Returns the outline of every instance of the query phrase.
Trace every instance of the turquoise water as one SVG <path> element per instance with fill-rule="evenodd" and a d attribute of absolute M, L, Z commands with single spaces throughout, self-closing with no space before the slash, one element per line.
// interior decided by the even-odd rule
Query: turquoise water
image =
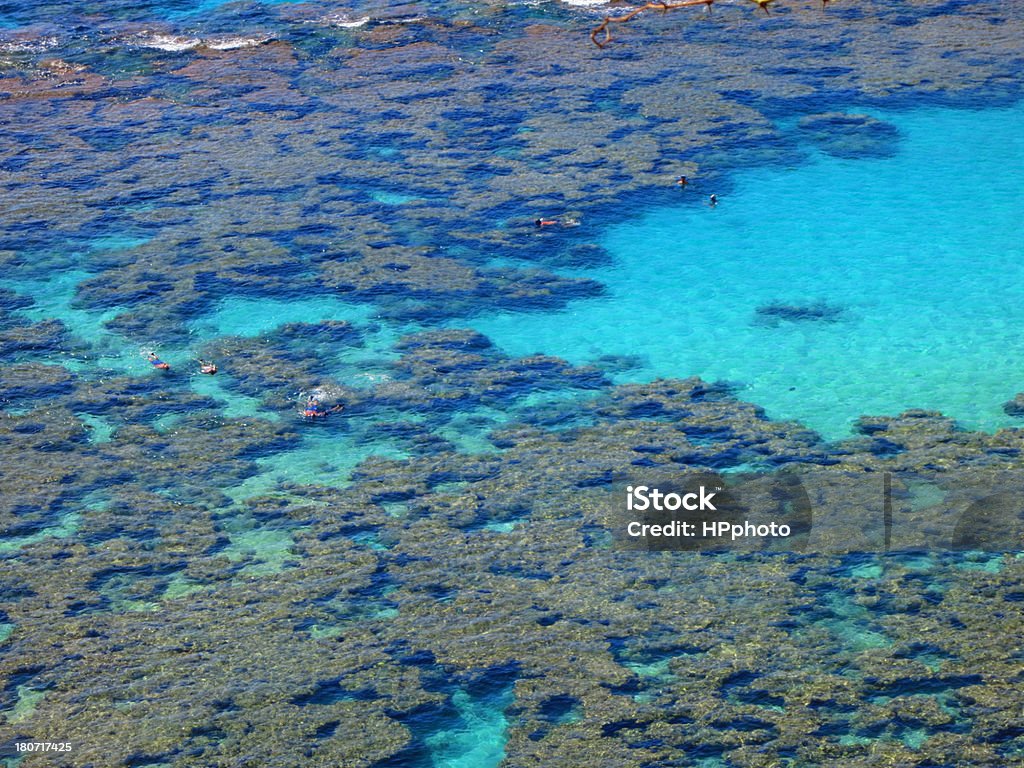
<path fill-rule="evenodd" d="M 268 332 L 286 323 L 315 323 L 325 320 L 365 321 L 371 312 L 366 305 L 352 304 L 330 296 L 321 296 L 302 300 L 274 300 L 233 297 L 221 301 L 213 311 L 196 320 L 192 325 L 192 332 L 204 337 L 223 335 L 254 336 Z"/>
<path fill-rule="evenodd" d="M 505 756 L 505 747 L 508 722 L 503 710 L 511 704 L 513 698 L 511 688 L 495 696 L 475 698 L 465 690 L 459 689 L 452 695 L 452 704 L 460 719 L 458 726 L 436 732 L 424 740 L 430 749 L 433 768 L 497 768 Z"/>
<path fill-rule="evenodd" d="M 167 18 L 174 18 L 184 16 L 189 16 L 203 14 L 234 3 L 238 3 L 238 0 L 201 0 L 192 7 L 186 10 L 181 10 L 167 14 Z M 295 2 L 295 0 L 257 0 L 260 4 L 271 5 L 290 2 Z"/>
<path fill-rule="evenodd" d="M 391 348 L 404 329 L 372 322 L 372 313 L 366 305 L 356 305 L 328 296 L 297 300 L 280 300 L 229 298 L 219 303 L 215 309 L 193 322 L 190 329 L 197 342 L 225 335 L 256 337 L 267 334 L 288 323 L 316 323 L 326 320 L 348 321 L 362 333 L 361 341 L 334 353 L 328 363 L 339 379 L 356 388 L 369 386 L 385 377 L 385 361 L 395 356 Z M 275 453 L 258 460 L 259 472 L 238 486 L 224 490 L 229 497 L 238 501 L 260 494 L 278 492 L 282 483 L 346 485 L 353 469 L 371 454 L 404 459 L 408 454 L 394 448 L 385 440 L 368 440 L 361 430 L 340 432 L 311 429 L 304 431 L 301 444 L 294 449 Z M 227 404 L 226 416 L 257 416 L 274 420 L 293 418 L 297 423 L 300 393 L 296 391 L 296 412 L 282 415 L 262 409 L 258 400 L 231 391 L 225 384 L 225 377 L 198 377 L 192 379 L 192 387 L 197 393 L 207 395 Z M 230 371 L 230 363 L 222 361 Z M 349 420 L 350 425 L 359 420 Z"/>
<path fill-rule="evenodd" d="M 348 483 L 352 472 L 358 464 L 370 456 L 382 456 L 390 458 L 408 458 L 408 454 L 381 441 L 362 446 L 350 434 L 339 435 L 335 432 L 307 430 L 299 447 L 292 450 L 282 451 L 258 460 L 259 472 L 237 486 L 224 489 L 226 495 L 237 501 L 264 494 L 278 492 L 283 484 L 327 485 L 334 487 L 345 487 Z"/>
<path fill-rule="evenodd" d="M 839 159 L 812 150 L 811 161 L 798 167 L 758 169 L 740 174 L 714 210 L 704 203 L 709 190 L 694 184 L 676 203 L 621 222 L 600 237 L 616 258 L 612 267 L 582 272 L 608 285 L 607 299 L 579 301 L 563 312 L 529 315 L 510 313 L 478 319 L 474 326 L 515 355 L 541 350 L 581 363 L 606 354 L 643 355 L 647 364 L 619 378 L 629 380 L 696 375 L 739 383 L 741 397 L 764 406 L 771 417 L 799 420 L 832 438 L 844 436 L 860 414 L 895 414 L 907 408 L 939 409 L 972 428 L 992 429 L 1012 423 L 1000 405 L 1024 387 L 1024 276 L 1021 178 L 1024 173 L 1024 107 L 971 111 L 940 109 L 873 114 L 899 127 L 899 153 L 886 159 Z M 756 322 L 757 307 L 776 302 L 805 306 L 822 302 L 841 311 L 836 322 L 780 321 L 774 326 Z"/>

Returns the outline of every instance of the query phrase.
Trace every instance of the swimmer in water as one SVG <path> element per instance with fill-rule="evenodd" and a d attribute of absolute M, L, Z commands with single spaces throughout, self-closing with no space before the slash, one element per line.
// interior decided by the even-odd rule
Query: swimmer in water
<path fill-rule="evenodd" d="M 716 207 L 718 203 L 718 199 L 716 194 L 711 194 L 709 198 L 709 207 Z"/>
<path fill-rule="evenodd" d="M 201 374 L 212 375 L 216 374 L 218 370 L 216 364 L 198 359 L 197 362 L 199 363 L 200 367 L 199 371 Z"/>
<path fill-rule="evenodd" d="M 677 178 L 675 183 L 681 188 L 685 188 L 689 183 L 688 178 L 684 175 L 682 175 Z"/>
<path fill-rule="evenodd" d="M 147 359 L 154 368 L 162 370 L 170 370 L 171 365 L 159 359 L 154 352 L 148 352 Z"/>
<path fill-rule="evenodd" d="M 535 220 L 534 224 L 539 228 L 547 226 L 557 225 L 559 223 L 558 220 L 554 220 L 539 218 Z"/>
<path fill-rule="evenodd" d="M 343 405 L 338 404 L 329 409 L 324 409 L 319 400 L 312 396 L 310 396 L 302 413 L 303 417 L 310 419 L 322 417 L 326 417 L 330 414 L 343 410 Z"/>

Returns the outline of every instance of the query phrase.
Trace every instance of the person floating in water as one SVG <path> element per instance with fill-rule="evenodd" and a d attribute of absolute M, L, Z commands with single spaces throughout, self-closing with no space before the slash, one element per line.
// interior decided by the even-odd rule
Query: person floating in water
<path fill-rule="evenodd" d="M 308 418 L 312 418 L 318 416 L 322 411 L 322 407 L 318 399 L 311 394 L 307 399 L 303 414 Z"/>
<path fill-rule="evenodd" d="M 687 176 L 681 174 L 676 180 L 676 184 L 681 188 L 685 188 L 689 183 Z"/>
<path fill-rule="evenodd" d="M 718 203 L 718 198 L 716 194 L 711 194 L 709 198 L 709 207 L 716 207 Z"/>
<path fill-rule="evenodd" d="M 216 374 L 218 369 L 215 363 L 211 362 L 207 362 L 199 358 L 197 361 L 199 363 L 200 367 L 199 371 L 201 374 L 212 375 Z"/>
<path fill-rule="evenodd" d="M 539 218 L 535 220 L 534 224 L 539 228 L 556 225 L 560 223 L 558 220 Z"/>
<path fill-rule="evenodd" d="M 322 417 L 326 417 L 330 414 L 343 410 L 343 405 L 338 404 L 329 409 L 324 408 L 319 399 L 311 394 L 307 399 L 302 415 L 306 418 L 312 419 Z"/>
<path fill-rule="evenodd" d="M 158 358 L 154 352 L 148 352 L 147 359 L 154 368 L 161 370 L 170 370 L 171 366 L 167 363 Z"/>

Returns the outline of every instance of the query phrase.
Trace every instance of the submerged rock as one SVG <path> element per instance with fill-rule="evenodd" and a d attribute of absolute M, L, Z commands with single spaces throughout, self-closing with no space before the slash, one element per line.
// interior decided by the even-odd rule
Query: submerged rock
<path fill-rule="evenodd" d="M 1008 401 L 1003 404 L 1003 411 L 1009 416 L 1017 418 L 1024 418 L 1024 392 L 1017 393 L 1013 399 Z"/>
<path fill-rule="evenodd" d="M 806 322 L 815 323 L 834 323 L 839 321 L 843 318 L 844 312 L 842 308 L 830 305 L 825 302 L 817 302 L 809 304 L 789 304 L 778 302 L 773 302 L 756 308 L 755 313 L 756 317 L 755 323 L 771 327 L 776 327 L 783 322 L 802 323 Z"/>
<path fill-rule="evenodd" d="M 899 133 L 895 126 L 865 114 L 836 113 L 813 114 L 802 118 L 798 124 L 799 130 L 821 150 L 833 156 L 852 159 L 889 157 L 894 156 L 898 148 Z"/>

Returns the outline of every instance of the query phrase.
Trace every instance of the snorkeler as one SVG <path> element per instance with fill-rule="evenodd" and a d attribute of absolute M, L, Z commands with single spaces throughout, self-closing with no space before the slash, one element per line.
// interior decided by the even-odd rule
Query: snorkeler
<path fill-rule="evenodd" d="M 216 374 L 218 369 L 215 363 L 203 361 L 202 359 L 196 359 L 200 366 L 199 372 L 202 374 L 212 375 Z"/>
<path fill-rule="evenodd" d="M 718 203 L 718 198 L 716 194 L 711 194 L 709 198 L 709 207 L 716 207 Z"/>
<path fill-rule="evenodd" d="M 560 221 L 556 220 L 537 218 L 534 223 L 538 228 L 549 226 L 557 225 Z"/>
<path fill-rule="evenodd" d="M 332 413 L 343 410 L 343 405 L 337 404 L 329 409 L 325 409 L 316 397 L 310 396 L 307 400 L 305 407 L 302 413 L 303 417 L 313 419 L 311 418 L 325 417 Z"/>
<path fill-rule="evenodd" d="M 154 368 L 162 370 L 170 370 L 171 365 L 159 359 L 154 352 L 148 352 L 147 359 Z"/>

